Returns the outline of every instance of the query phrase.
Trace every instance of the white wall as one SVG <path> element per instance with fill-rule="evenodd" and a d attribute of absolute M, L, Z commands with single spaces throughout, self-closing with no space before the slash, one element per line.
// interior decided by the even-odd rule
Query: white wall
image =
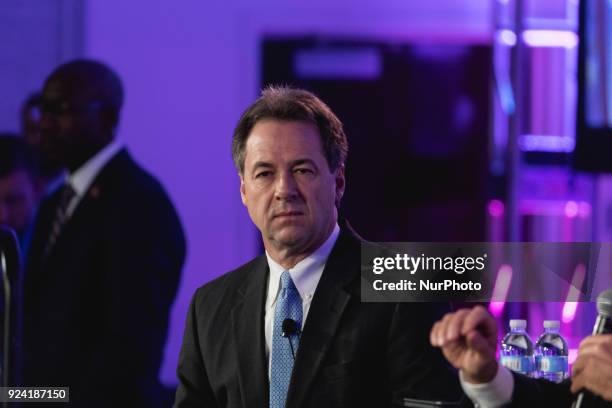
<path fill-rule="evenodd" d="M 20 132 L 19 116 L 21 105 L 28 96 L 42 87 L 42 82 L 55 66 L 69 58 L 73 58 L 81 53 L 80 36 L 74 34 L 80 31 L 82 19 L 81 0 L 1 0 L 0 8 L 0 131 Z"/>

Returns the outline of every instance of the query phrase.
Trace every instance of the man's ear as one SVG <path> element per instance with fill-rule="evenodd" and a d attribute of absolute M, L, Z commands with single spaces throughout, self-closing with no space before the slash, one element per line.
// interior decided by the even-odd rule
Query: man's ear
<path fill-rule="evenodd" d="M 343 196 L 345 189 L 345 168 L 343 164 L 340 164 L 338 168 L 335 173 L 335 193 L 336 191 L 335 200 L 336 206 L 338 207 Z"/>
<path fill-rule="evenodd" d="M 244 176 L 243 174 L 239 174 L 240 180 L 240 193 L 242 202 L 245 206 L 247 205 L 247 201 L 245 189 Z"/>
<path fill-rule="evenodd" d="M 119 110 L 112 108 L 101 109 L 100 114 L 102 125 L 106 133 L 109 134 L 114 134 L 119 122 Z"/>

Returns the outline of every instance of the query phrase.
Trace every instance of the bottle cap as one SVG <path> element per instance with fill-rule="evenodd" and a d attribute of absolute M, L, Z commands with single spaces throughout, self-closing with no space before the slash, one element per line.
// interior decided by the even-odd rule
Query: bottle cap
<path fill-rule="evenodd" d="M 548 329 L 549 328 L 559 328 L 560 326 L 560 322 L 557 320 L 545 320 L 543 323 L 543 327 Z"/>
<path fill-rule="evenodd" d="M 527 325 L 527 321 L 526 320 L 518 319 L 512 319 L 509 324 L 511 329 L 525 329 Z"/>

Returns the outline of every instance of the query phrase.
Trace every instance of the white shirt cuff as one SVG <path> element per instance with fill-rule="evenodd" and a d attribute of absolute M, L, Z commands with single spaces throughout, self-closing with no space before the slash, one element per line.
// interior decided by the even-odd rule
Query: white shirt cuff
<path fill-rule="evenodd" d="M 514 384 L 514 380 L 512 375 L 508 369 L 498 364 L 498 370 L 493 380 L 488 383 L 476 384 L 470 383 L 465 380 L 461 371 L 459 374 L 461 385 L 465 393 L 476 406 L 480 408 L 495 408 L 503 406 L 511 401 Z"/>

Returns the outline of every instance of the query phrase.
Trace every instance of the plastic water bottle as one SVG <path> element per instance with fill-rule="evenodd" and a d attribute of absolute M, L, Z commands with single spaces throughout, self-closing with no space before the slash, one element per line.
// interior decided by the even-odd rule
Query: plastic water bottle
<path fill-rule="evenodd" d="M 526 320 L 510 320 L 510 332 L 505 335 L 501 343 L 500 364 L 513 371 L 521 373 L 528 376 L 532 376 L 534 371 L 534 350 L 532 341 L 525 330 L 527 325 Z"/>
<path fill-rule="evenodd" d="M 543 378 L 555 382 L 561 382 L 567 377 L 568 367 L 568 347 L 566 342 L 559 333 L 560 321 L 548 320 L 543 323 L 545 330 L 543 334 L 538 337 L 535 348 L 535 354 L 536 368 L 538 377 Z"/>

